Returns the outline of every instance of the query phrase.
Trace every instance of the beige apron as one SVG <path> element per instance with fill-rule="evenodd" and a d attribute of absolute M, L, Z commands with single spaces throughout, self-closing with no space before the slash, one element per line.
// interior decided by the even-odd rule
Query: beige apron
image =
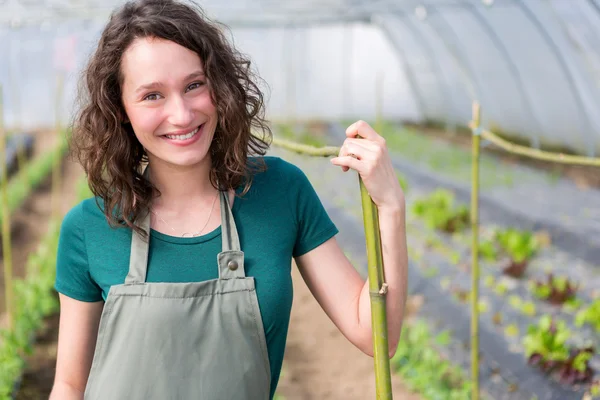
<path fill-rule="evenodd" d="M 268 399 L 270 391 L 270 368 L 263 326 L 256 294 L 254 278 L 245 276 L 244 254 L 241 250 L 237 231 L 226 192 L 220 192 L 222 252 L 218 254 L 219 278 L 211 281 L 186 283 L 146 283 L 149 243 L 133 230 L 129 271 L 124 284 L 111 286 L 102 314 L 94 357 L 84 399 L 89 400 L 149 400 L 153 399 L 256 400 Z M 140 224 L 149 235 L 150 217 L 148 212 Z"/>

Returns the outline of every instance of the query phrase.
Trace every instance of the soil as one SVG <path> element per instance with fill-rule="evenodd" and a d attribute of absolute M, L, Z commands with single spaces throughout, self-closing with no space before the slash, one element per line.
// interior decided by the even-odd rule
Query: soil
<path fill-rule="evenodd" d="M 572 180 L 580 189 L 595 188 L 600 189 L 600 175 L 598 167 L 588 166 L 582 166 L 552 163 L 547 161 L 533 159 L 525 156 L 511 154 L 494 146 L 491 146 L 481 150 L 487 152 L 500 158 L 503 162 L 511 164 L 519 164 L 531 167 Z M 464 134 L 460 133 L 454 134 L 449 133 L 441 129 L 406 124 L 409 126 L 416 129 L 420 132 L 435 138 L 459 145 L 463 148 L 471 150 L 471 138 L 470 134 Z"/>
<path fill-rule="evenodd" d="M 324 312 L 305 284 L 294 265 L 293 269 L 294 299 L 283 369 L 277 392 L 287 400 L 317 400 L 324 399 L 333 400 L 376 399 L 374 367 L 373 358 L 367 356 L 350 343 L 341 333 Z M 394 399 L 411 400 L 418 400 L 422 397 L 407 390 L 396 375 L 392 374 L 392 389 Z"/>

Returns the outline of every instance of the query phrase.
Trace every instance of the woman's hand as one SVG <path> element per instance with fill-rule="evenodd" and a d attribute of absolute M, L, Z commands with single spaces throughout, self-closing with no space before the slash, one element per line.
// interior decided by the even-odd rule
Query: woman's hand
<path fill-rule="evenodd" d="M 347 138 L 344 142 L 337 157 L 330 159 L 331 163 L 341 167 L 344 172 L 353 169 L 359 173 L 370 196 L 380 211 L 402 209 L 404 205 L 404 195 L 391 162 L 385 140 L 370 125 L 363 121 L 358 121 L 348 127 L 346 131 Z"/>

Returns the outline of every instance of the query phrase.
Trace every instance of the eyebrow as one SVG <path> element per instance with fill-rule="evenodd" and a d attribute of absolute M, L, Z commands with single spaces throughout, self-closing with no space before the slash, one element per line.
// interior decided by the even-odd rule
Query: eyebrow
<path fill-rule="evenodd" d="M 162 86 L 162 82 L 155 81 L 150 83 L 139 86 L 135 91 L 135 93 L 138 93 L 147 90 Z M 204 78 L 205 76 L 204 72 L 200 70 L 191 73 L 184 78 L 184 82 L 195 78 Z"/>

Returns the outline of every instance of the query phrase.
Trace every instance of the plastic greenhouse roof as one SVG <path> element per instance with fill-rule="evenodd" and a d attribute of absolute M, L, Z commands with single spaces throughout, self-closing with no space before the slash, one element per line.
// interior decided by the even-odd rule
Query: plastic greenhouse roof
<path fill-rule="evenodd" d="M 281 27 L 297 25 L 308 26 L 356 21 L 373 24 L 386 36 L 401 63 L 418 113 L 423 120 L 442 120 L 451 124 L 470 119 L 470 103 L 477 98 L 485 108 L 487 123 L 501 121 L 505 130 L 525 132 L 532 146 L 539 146 L 541 137 L 579 149 L 591 155 L 600 153 L 600 50 L 600 0 L 279 0 L 198 0 L 209 15 L 233 27 Z M 0 30 L 59 25 L 69 20 L 95 22 L 103 22 L 115 6 L 124 0 L 0 0 Z"/>

